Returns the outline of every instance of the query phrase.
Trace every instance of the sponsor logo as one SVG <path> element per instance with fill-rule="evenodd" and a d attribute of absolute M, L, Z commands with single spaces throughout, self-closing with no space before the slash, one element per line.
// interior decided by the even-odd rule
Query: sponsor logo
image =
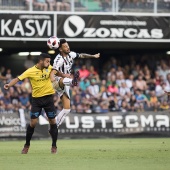
<path fill-rule="evenodd" d="M 143 127 L 141 128 L 150 127 L 158 127 L 156 128 L 165 127 L 169 127 L 169 117 L 166 115 L 158 115 L 152 116 L 154 115 L 148 115 L 147 117 L 143 115 L 140 115 L 139 117 L 136 115 L 129 115 L 125 116 L 111 116 L 113 117 L 105 116 L 95 116 L 97 117 L 89 116 L 84 116 L 80 117 L 76 116 L 73 117 L 74 122 L 71 122 L 69 117 L 67 116 L 65 121 L 66 123 L 66 127 L 69 129 L 86 128 L 84 129 L 89 128 L 87 129 L 95 128 L 95 122 L 97 122 L 101 124 L 101 128 L 107 128 L 107 123 L 110 122 L 112 123 L 112 128 L 116 129 L 120 128 L 138 128 Z"/>
<path fill-rule="evenodd" d="M 16 118 L 11 116 L 12 117 L 7 118 L 4 116 L 3 115 L 0 119 L 0 125 L 4 126 L 3 125 L 9 126 L 14 125 L 21 125 L 21 121 L 20 118 Z"/>
<path fill-rule="evenodd" d="M 93 24 L 93 28 L 87 28 L 85 24 L 85 21 L 79 16 L 71 16 L 67 18 L 64 24 L 64 30 L 65 34 L 69 37 L 75 37 L 81 34 L 85 38 L 124 38 L 135 39 L 133 38 L 142 39 L 159 39 L 163 38 L 163 31 L 162 29 L 154 28 L 149 30 L 148 28 L 147 30 L 147 25 L 143 28 L 138 26 L 131 28 L 130 26 L 123 28 L 116 28 L 112 26 L 108 26 L 112 28 L 108 28 L 107 23 L 105 28 L 101 23 L 101 27 L 94 28 L 94 26 Z M 115 26 L 118 27 L 118 26 L 119 25 Z"/>
<path fill-rule="evenodd" d="M 0 20 L 0 24 L 1 28 L 0 33 L 1 36 L 21 36 L 28 37 L 37 36 L 35 37 L 49 36 L 51 35 L 52 25 L 51 20 L 47 19 L 39 20 L 41 19 L 35 18 L 22 18 L 22 15 L 19 16 L 20 19 L 15 19 L 17 20 L 11 19 L 2 19 Z"/>
<path fill-rule="evenodd" d="M 71 37 L 75 37 L 81 33 L 85 27 L 85 22 L 81 17 L 77 16 L 72 16 L 68 18 L 67 18 L 64 24 L 64 31 L 67 36 Z"/>

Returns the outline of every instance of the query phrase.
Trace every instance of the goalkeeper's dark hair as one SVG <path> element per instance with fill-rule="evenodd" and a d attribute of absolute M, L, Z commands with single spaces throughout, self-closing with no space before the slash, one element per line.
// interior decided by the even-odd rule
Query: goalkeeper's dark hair
<path fill-rule="evenodd" d="M 36 61 L 37 59 L 37 64 L 40 60 L 44 60 L 46 58 L 51 58 L 51 56 L 49 54 L 45 53 L 41 53 L 38 57 L 37 55 Z"/>

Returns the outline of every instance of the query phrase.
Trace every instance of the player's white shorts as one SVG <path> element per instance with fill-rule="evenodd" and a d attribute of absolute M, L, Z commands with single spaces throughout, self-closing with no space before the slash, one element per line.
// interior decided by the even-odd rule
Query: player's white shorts
<path fill-rule="evenodd" d="M 63 90 L 61 87 L 60 89 L 59 83 L 59 79 L 60 81 L 61 77 L 56 77 L 56 81 L 53 82 L 53 87 L 57 93 L 60 97 L 61 97 L 65 92 L 68 97 L 70 100 L 70 86 L 65 85 Z"/>

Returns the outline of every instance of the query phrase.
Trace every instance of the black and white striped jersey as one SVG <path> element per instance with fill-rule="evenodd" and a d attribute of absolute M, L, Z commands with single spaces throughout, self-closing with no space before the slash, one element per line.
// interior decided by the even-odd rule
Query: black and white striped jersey
<path fill-rule="evenodd" d="M 71 74 L 71 69 L 73 64 L 73 60 L 78 57 L 79 57 L 79 54 L 74 52 L 70 52 L 67 56 L 68 57 L 64 57 L 60 55 L 62 54 L 59 54 L 55 57 L 53 65 L 53 69 L 60 71 L 62 73 L 67 74 Z"/>

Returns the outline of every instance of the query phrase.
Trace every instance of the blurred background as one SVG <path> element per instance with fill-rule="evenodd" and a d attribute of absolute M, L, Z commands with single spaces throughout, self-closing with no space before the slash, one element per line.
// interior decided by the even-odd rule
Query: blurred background
<path fill-rule="evenodd" d="M 67 40 L 70 46 L 71 50 L 80 53 L 101 54 L 100 59 L 77 59 L 73 66 L 73 74 L 76 70 L 80 70 L 80 77 L 79 86 L 71 88 L 71 105 L 72 111 L 59 130 L 61 139 L 66 137 L 73 138 L 128 137 L 148 136 L 155 137 L 159 136 L 169 137 L 170 126 L 169 125 L 169 111 L 170 105 L 169 98 L 164 92 L 165 90 L 170 91 L 170 0 L 0 0 L 0 105 L 0 138 L 4 139 L 13 138 L 21 138 L 25 136 L 25 127 L 29 120 L 29 115 L 31 99 L 31 86 L 27 79 L 6 91 L 2 87 L 7 82 L 35 64 L 36 56 L 43 52 L 49 53 L 52 57 L 52 62 L 56 55 L 56 52 L 48 48 L 46 43 L 48 38 L 53 35 Z M 43 111 L 35 132 L 34 138 L 48 138 L 48 124 L 45 113 Z M 54 99 L 57 113 L 61 111 L 62 107 L 59 97 L 55 94 Z"/>

